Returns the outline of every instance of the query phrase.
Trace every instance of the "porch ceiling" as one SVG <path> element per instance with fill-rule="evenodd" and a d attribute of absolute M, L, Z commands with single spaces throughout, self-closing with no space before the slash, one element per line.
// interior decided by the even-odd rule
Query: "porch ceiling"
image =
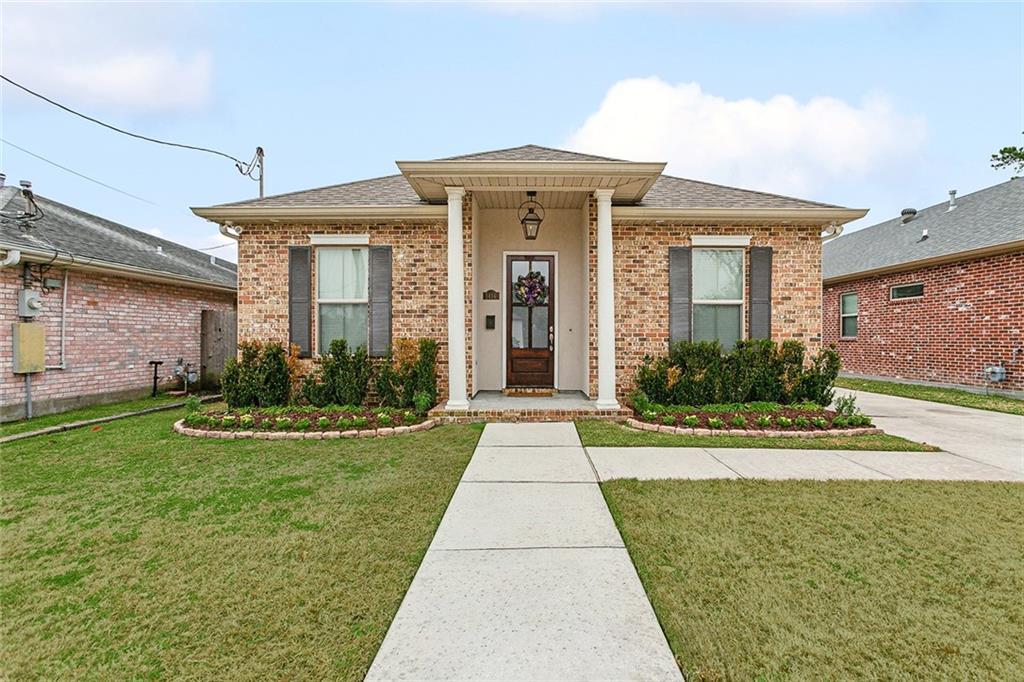
<path fill-rule="evenodd" d="M 488 209 L 517 209 L 527 198 L 525 190 L 501 191 L 475 190 L 473 196 L 478 207 Z M 562 191 L 558 192 L 538 191 L 536 199 L 545 209 L 565 209 L 580 208 L 584 206 L 591 193 L 582 191 Z"/>
<path fill-rule="evenodd" d="M 564 193 L 577 196 L 563 201 L 582 201 L 582 195 L 598 189 L 614 189 L 613 201 L 617 203 L 635 203 L 641 200 L 664 169 L 665 163 L 601 162 L 582 162 L 458 161 L 406 162 L 399 161 L 397 165 L 410 184 L 421 198 L 433 203 L 447 202 L 446 187 L 462 187 L 475 193 L 508 194 L 513 196 L 503 198 L 491 197 L 488 202 L 503 202 L 495 207 L 517 207 L 525 191 L 530 190 L 551 194 Z"/>

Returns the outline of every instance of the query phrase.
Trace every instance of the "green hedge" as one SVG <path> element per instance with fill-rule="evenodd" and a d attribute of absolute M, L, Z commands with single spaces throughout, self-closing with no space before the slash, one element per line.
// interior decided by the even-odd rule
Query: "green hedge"
<path fill-rule="evenodd" d="M 368 391 L 372 373 L 372 368 L 365 347 L 360 346 L 353 352 L 349 352 L 347 342 L 341 338 L 331 341 L 329 352 L 319 358 L 315 370 L 306 376 L 302 385 L 302 396 L 314 406 L 324 406 L 332 404 L 353 405 L 360 405 L 364 403 Z"/>
<path fill-rule="evenodd" d="M 731 403 L 769 402 L 785 405 L 806 402 L 827 406 L 833 399 L 833 385 L 840 368 L 839 356 L 834 348 L 825 348 L 805 363 L 806 348 L 800 341 L 788 340 L 779 345 L 770 340 L 743 340 L 730 351 L 725 353 L 718 342 L 680 342 L 673 344 L 667 357 L 645 358 L 636 375 L 637 392 L 634 396 L 634 407 L 638 401 L 666 405 L 701 405 Z"/>
<path fill-rule="evenodd" d="M 290 398 L 290 381 L 287 352 L 280 343 L 243 343 L 239 345 L 240 359 L 229 358 L 221 377 L 222 392 L 225 400 L 230 407 L 266 407 L 286 405 Z"/>

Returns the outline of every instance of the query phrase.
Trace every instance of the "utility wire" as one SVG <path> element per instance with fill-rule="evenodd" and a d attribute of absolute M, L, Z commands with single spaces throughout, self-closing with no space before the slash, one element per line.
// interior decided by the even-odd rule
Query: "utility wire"
<path fill-rule="evenodd" d="M 149 200 L 118 188 L 73 170 L 17 145 L 5 139 L 0 138 L 0 142 L 60 169 L 94 183 L 111 190 L 130 197 L 148 204 L 156 206 L 157 204 Z"/>
<path fill-rule="evenodd" d="M 197 248 L 194 250 L 201 251 L 208 251 L 223 248 L 234 245 L 233 243 L 225 243 L 218 245 L 209 247 Z"/>
<path fill-rule="evenodd" d="M 251 170 L 251 164 L 246 164 L 237 158 L 223 152 L 203 147 L 177 143 L 158 139 L 135 133 L 125 130 L 99 120 L 75 110 L 37 92 L 1 74 L 0 79 L 67 112 L 114 131 L 131 137 L 163 145 L 208 153 L 220 156 L 233 161 L 241 173 L 248 175 Z"/>

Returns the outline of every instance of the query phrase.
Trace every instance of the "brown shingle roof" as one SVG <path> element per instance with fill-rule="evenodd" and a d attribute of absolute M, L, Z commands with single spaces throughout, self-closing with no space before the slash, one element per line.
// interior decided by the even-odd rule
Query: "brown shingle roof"
<path fill-rule="evenodd" d="M 551 161 L 568 162 L 589 161 L 608 162 L 621 160 L 529 144 L 517 147 L 443 158 L 438 160 L 495 161 Z"/>
<path fill-rule="evenodd" d="M 646 207 L 687 208 L 837 208 L 833 205 L 752 190 L 743 189 L 665 175 L 661 175 L 638 205 Z"/>

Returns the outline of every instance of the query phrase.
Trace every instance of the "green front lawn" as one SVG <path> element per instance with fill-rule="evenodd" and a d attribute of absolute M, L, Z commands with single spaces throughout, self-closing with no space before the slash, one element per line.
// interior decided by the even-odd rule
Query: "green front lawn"
<path fill-rule="evenodd" d="M 939 448 L 886 434 L 878 435 L 803 438 L 795 437 L 746 437 L 722 435 L 708 436 L 689 436 L 637 430 L 616 423 L 596 420 L 580 420 L 575 423 L 584 447 L 627 447 L 631 446 L 760 448 L 908 451 L 935 451 Z"/>
<path fill-rule="evenodd" d="M 288 441 L 193 439 L 171 433 L 171 424 L 183 414 L 178 410 L 111 422 L 98 431 L 86 429 L 21 441 L 0 447 L 0 529 L 0 677 L 57 679 L 71 677 L 119 679 L 135 678 L 362 679 L 424 554 L 479 437 L 479 426 L 444 426 L 418 434 L 378 440 Z"/>
<path fill-rule="evenodd" d="M 51 426 L 136 411 L 184 402 L 185 398 L 181 396 L 169 396 L 165 394 L 159 394 L 155 397 L 146 397 L 140 399 L 87 407 L 65 412 L 35 417 L 29 420 L 22 420 L 0 424 L 0 437 L 41 429 Z"/>
<path fill-rule="evenodd" d="M 1020 631 L 1024 618 L 1024 538 L 1020 531 L 1019 510 L 1024 509 L 1024 484 L 897 482 L 636 481 L 622 480 L 602 483 L 602 489 L 681 668 L 691 680 L 872 679 L 1018 679 L 1024 667 Z"/>
<path fill-rule="evenodd" d="M 1024 400 L 998 395 L 984 395 L 955 389 L 854 378 L 839 377 L 834 385 L 844 388 L 955 405 L 959 406 L 1020 415 L 1024 415 Z"/>

